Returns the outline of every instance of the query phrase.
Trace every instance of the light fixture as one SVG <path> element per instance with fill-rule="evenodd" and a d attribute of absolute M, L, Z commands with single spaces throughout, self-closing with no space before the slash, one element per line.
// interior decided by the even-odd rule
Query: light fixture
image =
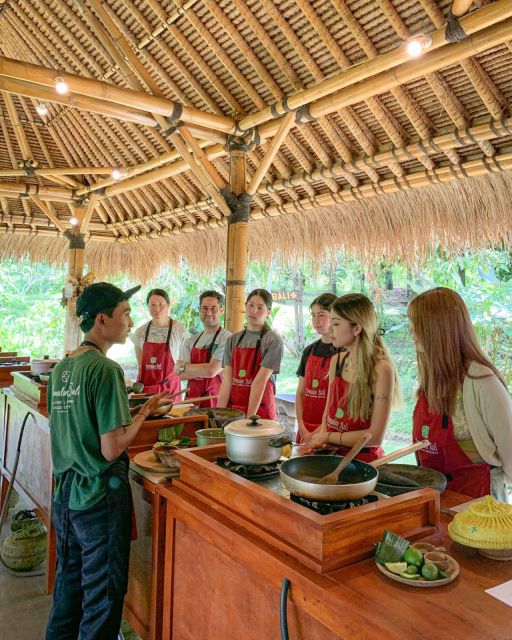
<path fill-rule="evenodd" d="M 415 58 L 419 57 L 423 54 L 424 50 L 429 48 L 432 44 L 432 38 L 427 35 L 419 34 L 408 40 L 406 46 L 406 51 L 408 55 Z"/>
<path fill-rule="evenodd" d="M 112 178 L 116 181 L 118 181 L 122 179 L 127 177 L 127 171 L 123 169 L 115 168 L 112 171 Z"/>
<path fill-rule="evenodd" d="M 78 219 L 76 217 L 72 217 L 70 220 L 70 224 L 74 227 L 78 225 Z"/>
<path fill-rule="evenodd" d="M 48 110 L 45 102 L 43 101 L 42 101 L 37 104 L 36 109 L 37 113 L 42 117 L 46 116 L 48 114 Z"/>
<path fill-rule="evenodd" d="M 66 83 L 63 79 L 63 78 L 59 76 L 55 78 L 55 88 L 57 93 L 61 95 L 68 93 L 69 89 L 68 85 Z"/>

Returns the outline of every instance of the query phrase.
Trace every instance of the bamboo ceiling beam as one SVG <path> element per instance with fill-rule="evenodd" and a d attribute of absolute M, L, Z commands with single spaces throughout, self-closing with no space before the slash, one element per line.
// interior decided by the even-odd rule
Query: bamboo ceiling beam
<path fill-rule="evenodd" d="M 152 127 L 156 127 L 156 120 L 151 116 L 141 111 L 116 105 L 113 103 L 98 99 L 82 96 L 76 94 L 60 95 L 56 93 L 54 89 L 38 84 L 4 76 L 0 76 L 0 90 L 29 97 L 59 104 L 66 106 L 73 107 L 80 110 L 90 111 L 102 115 L 114 118 L 133 122 L 137 124 Z"/>
<path fill-rule="evenodd" d="M 78 231 L 83 234 L 88 232 L 91 220 L 97 205 L 98 200 L 99 196 L 96 194 L 92 194 L 89 201 L 83 209 L 83 215 L 79 220 Z"/>
<path fill-rule="evenodd" d="M 370 81 L 373 77 L 382 75 L 387 70 L 391 76 L 394 68 L 401 66 L 405 63 L 410 62 L 410 58 L 403 47 L 399 47 L 389 52 L 352 67 L 315 85 L 295 94 L 287 96 L 286 103 L 288 108 L 294 110 L 306 104 L 319 101 L 343 89 L 364 81 Z M 512 16 L 512 0 L 497 0 L 496 2 L 463 17 L 460 22 L 468 36 L 479 32 Z M 238 129 L 244 131 L 273 119 L 272 106 L 239 120 Z M 432 44 L 425 58 L 440 49 L 438 53 L 446 48 L 451 51 L 453 45 L 447 46 L 444 36 L 444 27 L 430 33 Z M 279 113 L 283 111 L 282 105 L 277 105 Z M 414 66 L 422 61 L 413 61 Z M 451 64 L 449 58 L 445 64 Z"/>
<path fill-rule="evenodd" d="M 461 42 L 449 45 L 446 50 L 440 49 L 426 53 L 423 57 L 362 81 L 355 85 L 311 103 L 309 109 L 311 117 L 318 118 L 329 113 L 340 110 L 344 107 L 361 102 L 372 96 L 389 91 L 449 65 L 455 64 L 473 55 L 477 54 L 504 43 L 512 38 L 512 19 L 507 19 L 469 37 Z M 265 139 L 274 135 L 279 125 L 277 120 L 266 124 L 259 128 L 260 139 Z M 486 8 L 493 7 L 501 1 L 497 0 L 496 4 L 490 5 Z M 469 14 L 468 19 L 475 14 Z M 510 1 L 512 14 L 512 0 Z"/>
<path fill-rule="evenodd" d="M 195 156 L 198 161 L 209 176 L 212 184 L 220 191 L 222 189 L 227 186 L 227 182 L 220 176 L 216 168 L 210 161 L 193 136 L 190 131 L 186 126 L 184 126 L 179 128 L 179 133 Z"/>
<path fill-rule="evenodd" d="M 34 194 L 31 194 L 30 198 L 57 228 L 58 230 L 62 232 L 66 231 L 67 226 L 60 220 L 53 210 L 50 203 L 44 202 L 41 198 Z"/>
<path fill-rule="evenodd" d="M 426 148 L 434 152 L 444 151 L 450 148 L 458 148 L 500 137 L 512 136 L 512 117 L 499 121 L 492 121 L 479 119 L 472 127 L 453 131 L 448 131 L 441 133 L 426 143 L 415 142 L 407 145 L 399 150 L 379 150 L 373 157 L 374 162 L 385 164 L 390 157 L 395 157 L 400 161 L 406 161 L 417 155 L 421 147 Z M 339 161 L 328 167 L 322 167 L 309 174 L 301 172 L 295 174 L 285 181 L 264 182 L 257 193 L 264 194 L 270 191 L 283 189 L 290 184 L 294 186 L 300 186 L 305 182 L 318 182 L 323 180 L 326 174 L 336 178 L 343 177 L 343 163 Z M 362 156 L 353 158 L 352 166 L 362 171 L 370 158 Z"/>
<path fill-rule="evenodd" d="M 180 127 L 169 136 L 169 138 L 178 151 L 185 162 L 199 181 L 205 191 L 210 197 L 216 205 L 225 216 L 230 216 L 231 212 L 226 202 L 220 193 L 217 186 L 208 172 L 197 158 L 188 150 L 186 140 L 180 135 Z"/>
<path fill-rule="evenodd" d="M 264 157 L 253 176 L 249 184 L 245 189 L 246 193 L 253 195 L 256 193 L 259 186 L 274 159 L 274 158 L 289 132 L 291 128 L 295 123 L 295 113 L 288 113 L 283 119 L 279 129 L 272 141 Z"/>
<path fill-rule="evenodd" d="M 74 175 L 111 175 L 113 168 L 111 167 L 91 167 L 36 167 L 32 169 L 33 172 L 36 176 L 48 178 L 55 177 L 64 177 Z M 19 176 L 26 176 L 26 171 L 23 169 L 18 169 L 6 170 L 0 169 L 0 177 Z M 81 186 L 77 182 L 75 186 L 83 187 Z"/>
<path fill-rule="evenodd" d="M 21 160 L 30 160 L 34 158 L 31 150 L 24 130 L 19 118 L 12 96 L 8 93 L 2 91 L 2 96 L 13 128 L 14 134 L 22 155 Z"/>
<path fill-rule="evenodd" d="M 42 186 L 35 184 L 7 182 L 0 182 L 0 191 L 10 197 L 30 197 L 34 194 L 43 200 L 66 202 L 72 201 L 74 197 L 74 192 L 69 188 L 54 186 Z"/>
<path fill-rule="evenodd" d="M 54 87 L 56 77 L 61 77 L 67 84 L 71 93 L 76 93 L 80 95 L 90 97 L 156 114 L 175 120 L 180 119 L 185 122 L 205 127 L 210 127 L 228 133 L 235 130 L 235 123 L 231 118 L 202 111 L 193 107 L 183 105 L 173 101 L 109 84 L 96 80 L 82 77 L 59 70 L 51 69 L 5 57 L 0 57 L 0 75 L 49 87 Z"/>

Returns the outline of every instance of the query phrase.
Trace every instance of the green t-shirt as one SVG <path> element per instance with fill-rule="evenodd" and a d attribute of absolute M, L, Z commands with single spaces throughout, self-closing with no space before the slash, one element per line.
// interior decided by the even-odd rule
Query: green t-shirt
<path fill-rule="evenodd" d="M 50 427 L 54 481 L 54 500 L 59 503 L 63 473 L 73 469 L 75 473 L 70 492 L 69 509 L 82 510 L 92 507 L 106 495 L 101 475 L 114 463 L 106 460 L 101 453 L 100 436 L 132 422 L 123 371 L 120 366 L 94 348 L 75 357 L 66 357 L 57 364 L 53 370 L 48 387 L 48 408 L 50 415 Z"/>

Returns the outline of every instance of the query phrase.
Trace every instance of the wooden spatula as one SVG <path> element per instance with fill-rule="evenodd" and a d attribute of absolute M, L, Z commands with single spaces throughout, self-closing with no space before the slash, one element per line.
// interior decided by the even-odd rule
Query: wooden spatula
<path fill-rule="evenodd" d="M 371 434 L 364 434 L 357 442 L 337 466 L 334 470 L 319 480 L 317 484 L 337 484 L 340 474 L 365 446 L 371 438 Z"/>

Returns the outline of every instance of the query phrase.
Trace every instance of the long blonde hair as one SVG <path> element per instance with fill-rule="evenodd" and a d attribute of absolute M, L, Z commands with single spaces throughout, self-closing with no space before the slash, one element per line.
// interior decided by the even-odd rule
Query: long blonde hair
<path fill-rule="evenodd" d="M 501 375 L 489 358 L 485 355 L 481 348 L 467 308 L 461 296 L 451 289 L 440 287 L 421 293 L 411 301 L 408 308 L 408 316 L 413 326 L 414 333 L 422 348 L 417 350 L 419 381 L 418 393 L 425 393 L 431 412 L 452 415 L 457 391 L 462 388 L 464 378 L 468 376 L 468 370 L 472 361 L 490 368 L 504 385 Z"/>
<path fill-rule="evenodd" d="M 400 388 L 397 374 L 389 353 L 381 337 L 376 313 L 372 302 L 365 295 L 357 293 L 350 293 L 336 299 L 331 307 L 331 311 L 348 321 L 353 325 L 360 325 L 359 341 L 356 353 L 355 372 L 355 380 L 349 385 L 348 398 L 348 408 L 350 416 L 354 419 L 366 420 L 370 417 L 373 409 L 374 393 L 376 378 L 375 368 L 378 361 L 384 359 L 392 364 L 394 372 L 394 387 L 392 404 L 396 406 L 400 401 Z"/>

